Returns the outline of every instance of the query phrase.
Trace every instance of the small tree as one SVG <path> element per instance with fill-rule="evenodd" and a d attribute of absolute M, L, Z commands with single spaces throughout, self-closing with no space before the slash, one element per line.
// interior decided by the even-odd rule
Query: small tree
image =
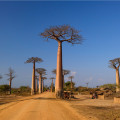
<path fill-rule="evenodd" d="M 71 81 L 71 92 L 73 88 L 73 85 L 72 82 L 73 84 L 72 80 L 74 77 L 75 76 L 70 76 L 68 77 Z"/>
<path fill-rule="evenodd" d="M 58 42 L 58 46 L 57 59 L 56 79 L 55 88 L 56 97 L 58 98 L 62 98 L 63 86 L 63 81 L 62 66 L 62 44 L 63 42 L 67 42 L 73 44 L 81 44 L 83 39 L 82 40 L 82 36 L 80 35 L 78 30 L 76 30 L 70 26 L 68 25 L 62 25 L 60 26 L 54 26 L 47 29 L 42 33 L 40 34 L 43 38 L 55 40 Z"/>
<path fill-rule="evenodd" d="M 32 82 L 31 95 L 35 94 L 35 63 L 39 63 L 44 61 L 40 58 L 36 57 L 30 57 L 32 58 L 28 58 L 28 60 L 24 63 L 33 63 L 33 71 L 32 78 Z"/>
<path fill-rule="evenodd" d="M 42 75 L 45 75 L 46 73 L 46 69 L 42 68 L 37 68 L 36 71 L 39 75 L 39 93 L 42 93 Z"/>
<path fill-rule="evenodd" d="M 65 89 L 67 90 L 71 90 L 71 81 L 67 81 L 66 83 L 65 81 Z M 73 88 L 75 84 L 73 81 L 72 84 Z"/>
<path fill-rule="evenodd" d="M 42 77 L 42 92 L 44 92 L 44 80 L 48 78 L 46 77 Z"/>
<path fill-rule="evenodd" d="M 6 74 L 9 78 L 8 77 L 10 89 L 10 95 L 11 93 L 11 88 L 12 80 L 16 77 L 15 74 L 14 70 L 11 68 L 9 68 L 9 72 L 10 73 Z"/>
<path fill-rule="evenodd" d="M 52 77 L 50 79 L 52 80 L 51 87 L 51 92 L 53 92 L 53 80 L 56 78 Z"/>
<path fill-rule="evenodd" d="M 109 67 L 110 67 L 116 70 L 116 92 L 120 91 L 120 87 L 118 86 L 120 86 L 119 73 L 120 62 L 120 58 L 116 58 L 114 59 L 109 61 Z"/>

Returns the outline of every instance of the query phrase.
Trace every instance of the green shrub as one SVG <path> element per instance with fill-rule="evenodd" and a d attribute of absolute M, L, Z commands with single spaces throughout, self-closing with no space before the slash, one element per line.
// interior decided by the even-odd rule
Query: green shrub
<path fill-rule="evenodd" d="M 9 91 L 10 90 L 10 86 L 8 85 L 0 85 L 0 92 L 4 92 L 5 93 Z"/>

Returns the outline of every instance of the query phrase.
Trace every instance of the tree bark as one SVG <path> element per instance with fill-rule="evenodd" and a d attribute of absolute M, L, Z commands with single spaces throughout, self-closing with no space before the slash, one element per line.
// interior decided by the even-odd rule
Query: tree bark
<path fill-rule="evenodd" d="M 38 82 L 36 77 L 36 94 L 38 91 Z"/>
<path fill-rule="evenodd" d="M 51 92 L 53 92 L 53 80 L 52 78 L 51 88 Z"/>
<path fill-rule="evenodd" d="M 116 92 L 120 91 L 120 87 L 119 89 L 120 85 L 119 74 L 119 69 L 120 68 L 116 69 Z"/>
<path fill-rule="evenodd" d="M 44 80 L 42 80 L 42 92 L 44 92 Z"/>
<path fill-rule="evenodd" d="M 33 62 L 33 67 L 32 80 L 32 86 L 31 91 L 31 95 L 34 95 L 35 93 L 35 62 Z"/>
<path fill-rule="evenodd" d="M 42 93 L 41 87 L 42 88 L 41 84 L 42 80 L 41 82 L 42 75 L 39 75 L 39 94 Z"/>
<path fill-rule="evenodd" d="M 58 47 L 57 58 L 57 63 L 56 76 L 55 90 L 56 96 L 58 98 L 62 98 L 63 88 L 63 83 L 62 70 L 62 42 L 59 41 L 58 43 Z"/>

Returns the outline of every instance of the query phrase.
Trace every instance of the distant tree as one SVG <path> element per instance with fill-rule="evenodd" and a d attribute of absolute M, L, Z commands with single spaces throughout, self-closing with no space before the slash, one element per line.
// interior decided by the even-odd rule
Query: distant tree
<path fill-rule="evenodd" d="M 115 69 L 116 71 L 116 92 L 120 91 L 120 86 L 119 73 L 120 62 L 120 58 L 116 58 L 114 59 L 109 61 L 109 67 Z"/>
<path fill-rule="evenodd" d="M 42 76 L 46 74 L 46 69 L 42 68 L 37 68 L 36 71 L 39 75 L 39 93 L 42 93 Z"/>
<path fill-rule="evenodd" d="M 33 71 L 32 78 L 32 82 L 31 95 L 34 95 L 35 93 L 35 63 L 39 63 L 44 61 L 40 58 L 36 57 L 30 57 L 32 58 L 28 58 L 28 60 L 24 63 L 33 63 Z"/>
<path fill-rule="evenodd" d="M 10 89 L 10 95 L 11 93 L 11 88 L 12 80 L 16 77 L 15 74 L 14 70 L 11 68 L 9 68 L 9 72 L 10 73 L 6 74 L 9 78 L 8 77 Z"/>
<path fill-rule="evenodd" d="M 42 92 L 44 92 L 44 80 L 48 78 L 46 77 L 42 77 Z"/>
<path fill-rule="evenodd" d="M 48 39 L 46 40 L 51 39 L 53 39 L 57 41 L 58 42 L 58 46 L 57 61 L 57 71 L 56 78 L 55 89 L 56 97 L 58 98 L 62 98 L 63 86 L 63 81 L 62 66 L 62 44 L 63 42 L 67 42 L 73 44 L 81 44 L 83 39 L 82 40 L 82 36 L 79 33 L 79 31 L 75 29 L 68 25 L 61 25 L 59 26 L 54 26 L 47 29 L 42 33 L 40 34 L 42 37 Z"/>
<path fill-rule="evenodd" d="M 52 80 L 51 87 L 51 92 L 53 92 L 53 80 L 56 78 L 52 77 L 50 79 Z"/>
<path fill-rule="evenodd" d="M 72 81 L 74 77 L 75 76 L 69 76 L 69 78 L 71 81 L 71 91 L 73 88 L 73 83 L 72 85 L 73 82 Z"/>

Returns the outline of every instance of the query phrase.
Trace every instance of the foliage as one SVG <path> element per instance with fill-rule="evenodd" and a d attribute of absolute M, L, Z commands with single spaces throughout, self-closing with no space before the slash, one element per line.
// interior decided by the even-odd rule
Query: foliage
<path fill-rule="evenodd" d="M 107 89 L 114 91 L 116 90 L 116 84 L 103 84 L 105 85 L 101 85 L 100 88 Z"/>
<path fill-rule="evenodd" d="M 32 89 L 28 86 L 20 86 L 20 92 L 30 92 L 31 90 Z"/>
<path fill-rule="evenodd" d="M 71 81 L 67 81 L 66 83 L 65 81 L 65 90 L 71 90 Z M 73 81 L 72 84 L 73 89 L 74 89 L 75 83 Z"/>
<path fill-rule="evenodd" d="M 39 62 L 37 63 L 42 62 L 44 61 L 40 58 L 36 57 L 30 57 L 32 58 L 28 58 L 28 60 L 24 63 L 30 63 Z"/>
<path fill-rule="evenodd" d="M 0 85 L 0 92 L 1 92 L 5 93 L 9 91 L 10 87 L 9 85 Z"/>

